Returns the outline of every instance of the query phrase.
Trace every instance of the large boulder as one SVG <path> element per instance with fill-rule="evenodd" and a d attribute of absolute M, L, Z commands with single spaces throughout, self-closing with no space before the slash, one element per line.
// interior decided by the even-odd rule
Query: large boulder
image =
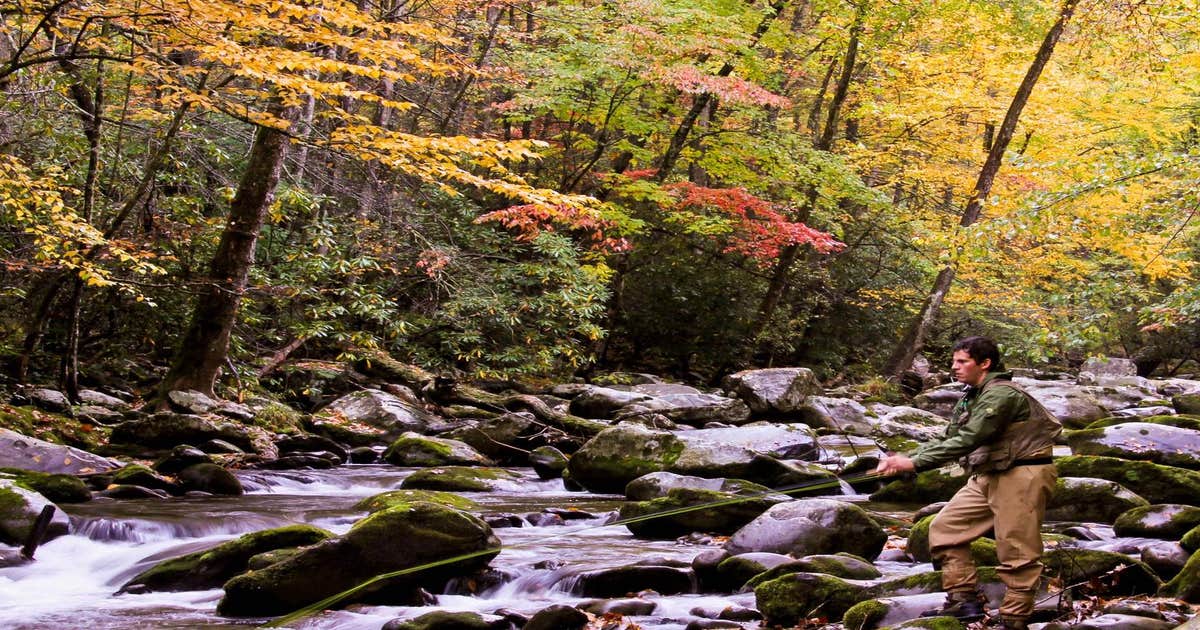
<path fill-rule="evenodd" d="M 750 417 L 750 408 L 739 399 L 703 393 L 684 393 L 682 394 L 669 394 L 631 403 L 623 407 L 613 418 L 617 420 L 628 418 L 661 415 L 674 422 L 696 426 L 702 426 L 710 422 L 718 422 L 726 424 L 742 424 Z"/>
<path fill-rule="evenodd" d="M 1154 423 L 1130 422 L 1112 426 L 1068 432 L 1067 437 L 1073 453 L 1077 455 L 1094 455 L 1114 457 L 1130 460 L 1150 461 L 1154 463 L 1200 470 L 1200 431 Z"/>
<path fill-rule="evenodd" d="M 0 429 L 0 467 L 20 469 L 47 473 L 74 474 L 100 472 L 120 467 L 120 462 L 103 457 L 75 448 L 31 437 L 6 429 Z"/>
<path fill-rule="evenodd" d="M 647 516 L 647 520 L 636 520 L 626 523 L 626 527 L 637 537 L 652 539 L 671 539 L 694 532 L 702 532 L 729 535 L 753 520 L 774 505 L 791 500 L 787 495 L 768 494 L 749 487 L 742 493 L 694 488 L 676 488 L 669 490 L 666 496 L 643 501 L 630 502 L 623 504 L 620 510 L 620 519 L 625 520 Z M 682 511 L 688 507 L 711 505 L 704 509 Z M 652 515 L 668 514 L 657 518 Z"/>
<path fill-rule="evenodd" d="M 1037 400 L 1067 428 L 1081 428 L 1096 420 L 1110 415 L 1107 408 L 1091 391 L 1073 384 L 1054 381 L 1037 381 L 1025 379 L 1013 379 L 1022 385 L 1031 396 Z M 1134 405 L 1121 403 L 1121 408 Z"/>
<path fill-rule="evenodd" d="M 404 467 L 457 466 L 494 466 L 492 461 L 465 443 L 458 440 L 422 436 L 416 433 L 409 432 L 403 434 L 391 444 L 382 457 L 392 465 Z"/>
<path fill-rule="evenodd" d="M 1176 504 L 1157 504 L 1133 508 L 1118 517 L 1114 524 L 1114 531 L 1118 536 L 1147 537 L 1169 540 L 1178 540 L 1190 530 L 1200 524 L 1200 507 Z"/>
<path fill-rule="evenodd" d="M 1152 503 L 1178 503 L 1200 506 L 1200 472 L 1146 462 L 1126 460 L 1112 457 L 1092 456 L 1069 456 L 1054 459 L 1059 477 L 1088 477 L 1104 479 L 1116 482 Z"/>
<path fill-rule="evenodd" d="M 1086 359 L 1080 369 L 1080 373 L 1088 373 L 1098 377 L 1116 376 L 1115 377 L 1137 376 L 1137 366 L 1131 359 L 1111 357 L 1091 357 Z"/>
<path fill-rule="evenodd" d="M 759 584 L 754 590 L 757 607 L 764 617 L 764 625 L 790 627 L 800 624 L 813 617 L 822 617 L 834 621 L 840 620 L 847 610 L 860 602 L 872 597 L 870 589 L 829 575 L 809 573 L 793 573 Z"/>
<path fill-rule="evenodd" d="M 414 502 L 378 512 L 360 521 L 343 536 L 316 544 L 291 557 L 263 569 L 235 577 L 224 585 L 225 594 L 218 606 L 219 614 L 230 616 L 264 616 L 290 612 L 358 585 L 375 576 L 461 556 L 468 556 L 461 560 L 384 581 L 379 587 L 388 589 L 386 594 L 376 591 L 375 595 L 392 602 L 413 603 L 419 600 L 418 587 L 439 585 L 450 577 L 461 575 L 485 566 L 500 551 L 500 543 L 486 523 L 471 514 L 431 503 Z"/>
<path fill-rule="evenodd" d="M 1057 480 L 1055 489 L 1047 505 L 1045 519 L 1055 521 L 1072 521 L 1112 523 L 1123 513 L 1137 507 L 1149 505 L 1148 501 L 1115 482 L 1103 479 L 1071 477 L 1062 477 Z"/>
<path fill-rule="evenodd" d="M 131 592 L 204 590 L 217 588 L 236 575 L 243 573 L 252 557 L 268 551 L 312 545 L 332 537 L 330 532 L 308 525 L 293 525 L 250 533 L 206 550 L 195 552 L 160 562 L 126 582 L 119 592 Z"/>
<path fill-rule="evenodd" d="M 69 519 L 66 513 L 37 493 L 19 486 L 16 481 L 9 479 L 0 479 L 0 543 L 17 546 L 23 545 L 28 539 L 41 513 L 46 506 L 55 507 L 54 514 L 45 533 L 43 540 L 48 540 L 68 534 L 70 526 Z"/>
<path fill-rule="evenodd" d="M 624 423 L 603 431 L 584 444 L 582 448 L 573 455 L 568 464 L 568 471 L 572 480 L 593 491 L 614 493 L 622 492 L 629 482 L 648 473 L 667 470 L 673 466 L 685 449 L 685 442 L 669 432 L 652 430 L 637 424 Z"/>
<path fill-rule="evenodd" d="M 177 477 L 180 488 L 184 491 L 196 491 L 225 496 L 238 496 L 244 494 L 244 489 L 240 481 L 235 475 L 219 465 L 211 463 L 198 463 L 181 470 Z"/>
<path fill-rule="evenodd" d="M 515 491 L 521 488 L 520 482 L 522 478 L 517 474 L 502 468 L 447 466 L 420 470 L 406 477 L 400 487 L 404 489 L 446 491 L 450 492 L 471 491 L 481 492 L 494 491 Z"/>
<path fill-rule="evenodd" d="M 73 475 L 46 473 L 9 468 L 0 468 L 0 479 L 5 477 L 13 479 L 17 485 L 36 492 L 49 501 L 56 504 L 65 503 L 80 503 L 89 501 L 92 497 L 89 489 L 80 478 Z"/>
<path fill-rule="evenodd" d="M 632 481 L 625 488 L 626 498 L 631 501 L 648 501 L 666 496 L 674 489 L 692 489 L 714 491 L 735 494 L 741 496 L 749 496 L 759 494 L 770 495 L 779 500 L 788 500 L 789 496 L 779 493 L 772 493 L 769 487 L 740 479 L 708 478 L 684 475 L 664 471 L 647 474 Z"/>
<path fill-rule="evenodd" d="M 1200 553 L 1193 553 L 1185 565 L 1175 577 L 1161 588 L 1159 595 L 1177 598 L 1192 604 L 1200 604 Z"/>
<path fill-rule="evenodd" d="M 476 509 L 477 505 L 474 501 L 455 493 L 442 491 L 426 490 L 406 490 L 402 489 L 388 491 L 365 498 L 354 505 L 355 509 L 364 510 L 373 513 L 389 509 L 398 505 L 411 503 L 418 501 L 435 503 L 456 509 L 470 511 Z"/>
<path fill-rule="evenodd" d="M 605 387 L 589 386 L 572 399 L 569 407 L 570 413 L 586 418 L 608 419 L 613 417 L 617 412 L 632 403 L 651 400 L 654 396 L 642 393 Z"/>
<path fill-rule="evenodd" d="M 337 399 L 322 409 L 313 417 L 312 422 L 316 431 L 337 440 L 349 443 L 355 446 L 367 445 L 371 442 L 389 443 L 408 431 L 423 433 L 437 420 L 422 408 L 399 397 L 376 389 L 367 389 L 352 393 Z"/>
<path fill-rule="evenodd" d="M 110 443 L 123 444 L 154 450 L 170 449 L 181 444 L 201 444 L 211 440 L 224 440 L 243 450 L 256 452 L 261 455 L 273 457 L 278 454 L 270 434 L 260 428 L 222 419 L 170 412 L 162 412 L 126 421 L 113 426 Z"/>
<path fill-rule="evenodd" d="M 495 417 L 472 421 L 464 426 L 442 433 L 440 437 L 462 441 L 483 454 L 502 464 L 515 465 L 525 465 L 527 461 L 526 452 L 545 445 L 562 443 L 566 436 L 561 431 L 547 427 L 528 412 L 514 412 Z"/>
<path fill-rule="evenodd" d="M 698 429 L 689 429 L 676 432 L 676 435 L 688 443 L 697 443 L 702 442 L 740 447 L 781 459 L 793 459 L 812 460 L 819 459 L 821 454 L 813 430 L 807 426 L 795 424 L 769 424 L 761 422 L 757 422 L 739 427 L 729 427 Z"/>
<path fill-rule="evenodd" d="M 730 553 L 765 552 L 785 553 L 797 556 L 846 552 L 868 559 L 877 557 L 887 539 L 887 534 L 863 509 L 853 504 L 827 499 L 803 499 L 775 505 L 731 536 L 725 547 Z"/>
<path fill-rule="evenodd" d="M 770 368 L 736 372 L 726 377 L 723 384 L 726 392 L 736 396 L 746 403 L 752 412 L 757 414 L 772 413 L 788 414 L 797 410 L 804 402 L 806 397 L 817 389 L 816 380 L 812 370 L 805 368 Z"/>
<path fill-rule="evenodd" d="M 695 592 L 695 577 L 690 568 L 673 566 L 663 566 L 650 561 L 618 567 L 588 571 L 578 575 L 572 590 L 575 594 L 587 597 L 619 597 L 646 589 L 650 589 L 662 595 L 670 595 Z"/>

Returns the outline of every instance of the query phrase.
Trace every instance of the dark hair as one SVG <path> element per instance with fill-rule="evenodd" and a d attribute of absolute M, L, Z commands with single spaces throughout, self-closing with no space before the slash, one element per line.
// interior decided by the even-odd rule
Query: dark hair
<path fill-rule="evenodd" d="M 971 336 L 959 340 L 954 344 L 952 352 L 964 351 L 977 363 L 981 363 L 986 359 L 991 359 L 991 364 L 987 371 L 992 372 L 1005 371 L 1000 355 L 1000 351 L 996 343 L 991 338 L 980 336 Z"/>

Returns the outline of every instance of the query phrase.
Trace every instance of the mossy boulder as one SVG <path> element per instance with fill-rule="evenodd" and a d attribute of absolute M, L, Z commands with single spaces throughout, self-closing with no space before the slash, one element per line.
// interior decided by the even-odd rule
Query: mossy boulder
<path fill-rule="evenodd" d="M 811 617 L 823 617 L 835 622 L 840 620 L 851 607 L 871 597 L 870 589 L 832 576 L 809 573 L 793 573 L 759 584 L 754 590 L 757 608 L 764 616 L 764 625 L 794 626 Z"/>
<path fill-rule="evenodd" d="M 0 543 L 17 546 L 23 545 L 29 537 L 40 514 L 46 506 L 55 506 L 55 512 L 45 533 L 44 540 L 49 540 L 67 534 L 70 526 L 68 515 L 37 492 L 21 487 L 16 481 L 9 479 L 0 479 Z"/>
<path fill-rule="evenodd" d="M 894 627 L 898 630 L 900 629 L 911 630 L 962 630 L 967 627 L 957 618 L 945 616 L 938 617 L 918 618 L 905 621 Z"/>
<path fill-rule="evenodd" d="M 113 427 L 110 442 L 114 444 L 124 444 L 146 449 L 170 449 L 180 444 L 200 445 L 210 440 L 224 440 L 246 451 L 253 451 L 263 455 L 273 456 L 277 454 L 269 434 L 265 430 L 220 418 L 170 412 L 162 412 L 125 421 Z"/>
<path fill-rule="evenodd" d="M 434 503 L 456 509 L 468 511 L 473 510 L 478 506 L 475 502 L 465 497 L 449 492 L 426 490 L 401 489 L 381 493 L 363 499 L 356 503 L 354 509 L 363 510 L 373 513 L 389 509 L 398 505 L 420 501 Z"/>
<path fill-rule="evenodd" d="M 120 463 L 71 446 L 33 437 L 34 432 L 60 442 L 95 447 L 103 438 L 108 429 L 98 428 L 86 432 L 81 430 L 82 424 L 73 419 L 37 411 L 30 407 L 17 407 L 0 403 L 0 426 L 15 428 L 28 432 L 24 434 L 8 428 L 0 428 L 0 466 L 47 473 L 74 474 L 101 472 L 119 467 Z M 53 432 L 43 433 L 48 428 Z"/>
<path fill-rule="evenodd" d="M 363 434 L 370 440 L 390 442 L 409 431 L 422 432 L 437 419 L 412 401 L 375 389 L 367 389 L 348 394 L 331 403 L 315 415 L 311 422 L 323 429 L 328 425 L 344 425 Z M 357 446 L 370 444 L 360 442 L 358 438 L 348 441 L 325 430 L 315 430 L 334 439 Z"/>
<path fill-rule="evenodd" d="M 1185 393 L 1173 396 L 1171 401 L 1173 406 L 1177 413 L 1193 415 L 1200 414 L 1200 393 Z"/>
<path fill-rule="evenodd" d="M 756 518 L 772 506 L 791 499 L 787 497 L 765 496 L 739 499 L 740 494 L 695 488 L 673 488 L 666 496 L 650 500 L 627 503 L 620 508 L 620 519 L 625 520 L 707 504 L 720 503 L 709 508 L 689 511 L 627 524 L 626 526 L 636 537 L 652 539 L 671 539 L 694 532 L 703 532 L 730 535 Z"/>
<path fill-rule="evenodd" d="M 530 451 L 528 458 L 530 464 L 539 478 L 545 480 L 561 478 L 568 465 L 568 458 L 560 449 L 546 445 L 536 447 Z"/>
<path fill-rule="evenodd" d="M 500 542 L 485 522 L 468 513 L 429 502 L 412 502 L 378 512 L 358 522 L 343 536 L 321 542 L 288 559 L 263 569 L 235 577 L 224 585 L 225 594 L 218 606 L 218 613 L 227 616 L 265 616 L 289 612 L 351 588 L 375 576 L 466 555 L 459 561 L 386 580 L 360 596 L 373 596 L 386 603 L 419 603 L 419 586 L 439 588 L 448 578 L 462 575 L 485 566 L 500 550 Z"/>
<path fill-rule="evenodd" d="M 928 562 L 932 560 L 929 547 L 929 529 L 937 514 L 923 518 L 913 525 L 910 531 L 906 549 L 909 555 L 915 560 L 921 562 Z M 972 542 L 971 547 L 972 556 L 977 566 L 996 566 L 998 562 L 994 540 L 987 538 L 979 538 Z"/>
<path fill-rule="evenodd" d="M 172 494 L 180 494 L 180 487 L 173 481 L 145 466 L 138 464 L 131 464 L 123 467 L 112 474 L 112 485 L 129 485 L 165 491 Z"/>
<path fill-rule="evenodd" d="M 1200 549 L 1200 526 L 1198 526 L 1193 528 L 1182 536 L 1179 542 L 1182 547 L 1187 551 L 1193 553 Z"/>
<path fill-rule="evenodd" d="M 1144 461 L 1192 469 L 1200 469 L 1200 430 L 1143 422 L 1130 422 L 1106 427 L 1067 432 L 1066 436 L 1073 454 L 1116 457 L 1129 460 Z"/>
<path fill-rule="evenodd" d="M 900 479 L 889 483 L 870 496 L 871 501 L 905 503 L 929 503 L 948 500 L 966 484 L 967 478 L 965 474 L 948 472 L 942 469 L 936 469 L 919 473 L 911 479 Z"/>
<path fill-rule="evenodd" d="M 775 505 L 735 533 L 725 545 L 725 549 L 735 554 L 757 551 L 763 551 L 801 556 L 846 552 L 870 559 L 877 557 L 888 537 L 866 511 L 854 504 L 828 499 L 802 499 Z"/>
<path fill-rule="evenodd" d="M 888 605 L 878 600 L 872 599 L 857 603 L 844 613 L 842 623 L 846 630 L 871 630 L 877 627 L 879 622 L 886 616 L 889 610 Z"/>
<path fill-rule="evenodd" d="M 1096 429 L 1134 422 L 1138 422 L 1164 425 L 1195 430 L 1200 430 L 1200 415 L 1186 414 L 1179 415 L 1164 415 L 1150 416 L 1142 418 L 1126 416 L 1115 416 L 1098 420 L 1088 425 L 1085 429 Z"/>
<path fill-rule="evenodd" d="M 186 468 L 178 474 L 177 479 L 182 491 L 197 491 L 226 496 L 239 496 L 244 494 L 244 489 L 239 479 L 232 473 L 219 465 L 211 463 L 199 463 Z"/>
<path fill-rule="evenodd" d="M 1114 523 L 1114 531 L 1118 536 L 1147 537 L 1169 540 L 1177 540 L 1193 528 L 1200 525 L 1200 507 L 1177 504 L 1157 504 L 1134 508 L 1122 514 Z"/>
<path fill-rule="evenodd" d="M 670 469 L 685 449 L 683 441 L 669 432 L 653 430 L 633 423 L 623 423 L 602 431 L 587 442 L 571 457 L 567 469 L 572 480 L 594 492 L 621 493 L 630 481 L 649 473 Z"/>
<path fill-rule="evenodd" d="M 1159 595 L 1177 598 L 1192 604 L 1200 604 L 1200 553 L 1193 553 L 1181 571 L 1169 582 L 1161 588 Z"/>
<path fill-rule="evenodd" d="M 1153 504 L 1177 503 L 1200 506 L 1200 472 L 1146 462 L 1099 456 L 1068 456 L 1054 459 L 1060 477 L 1087 477 L 1105 479 L 1116 482 Z"/>
<path fill-rule="evenodd" d="M 1048 503 L 1045 518 L 1054 521 L 1071 521 L 1111 523 L 1124 512 L 1137 507 L 1149 505 L 1148 501 L 1116 482 L 1104 479 L 1071 477 L 1062 477 L 1057 480 L 1055 489 Z"/>
<path fill-rule="evenodd" d="M 475 420 L 466 425 L 444 433 L 440 437 L 462 441 L 480 453 L 504 465 L 525 465 L 527 459 L 525 452 L 548 444 L 552 441 L 559 441 L 564 434 L 559 430 L 547 427 L 528 412 L 514 412 L 495 417 Z"/>
<path fill-rule="evenodd" d="M 1106 592 L 1112 595 L 1154 594 L 1163 583 L 1152 569 L 1144 563 L 1124 554 L 1090 549 L 1060 547 L 1046 552 L 1042 558 L 1047 576 L 1059 578 L 1064 584 L 1073 584 L 1094 579 L 1106 585 Z"/>
<path fill-rule="evenodd" d="M 303 424 L 307 415 L 285 404 L 275 401 L 261 400 L 262 404 L 256 405 L 252 423 L 272 433 L 290 435 L 303 433 Z"/>
<path fill-rule="evenodd" d="M 412 432 L 408 432 L 403 434 L 390 445 L 383 455 L 384 460 L 395 466 L 408 467 L 457 466 L 493 466 L 493 461 L 465 443 L 458 440 L 428 437 Z"/>
<path fill-rule="evenodd" d="M 311 545 L 332 537 L 333 533 L 308 525 L 294 525 L 250 533 L 206 550 L 189 554 L 161 562 L 137 575 L 122 586 L 121 592 L 172 591 L 203 590 L 217 588 L 233 577 L 247 570 L 250 558 L 269 551 Z"/>
<path fill-rule="evenodd" d="M 402 489 L 436 490 L 453 492 L 462 491 L 473 491 L 480 492 L 517 489 L 521 476 L 510 471 L 500 468 L 446 466 L 421 470 L 405 478 L 401 485 Z"/>
<path fill-rule="evenodd" d="M 12 468 L 2 468 L 0 472 L 11 477 L 18 485 L 38 493 L 53 503 L 81 503 L 91 500 L 91 493 L 85 483 L 75 475 L 46 473 Z"/>
<path fill-rule="evenodd" d="M 744 581 L 746 587 L 751 589 L 763 583 L 791 573 L 817 573 L 846 579 L 863 580 L 875 579 L 881 576 L 880 571 L 866 559 L 847 553 L 821 554 L 806 556 L 794 561 L 776 565 L 757 574 Z"/>
<path fill-rule="evenodd" d="M 512 624 L 508 619 L 492 616 L 487 617 L 475 612 L 434 611 L 409 620 L 394 619 L 383 625 L 382 630 L 510 630 Z"/>

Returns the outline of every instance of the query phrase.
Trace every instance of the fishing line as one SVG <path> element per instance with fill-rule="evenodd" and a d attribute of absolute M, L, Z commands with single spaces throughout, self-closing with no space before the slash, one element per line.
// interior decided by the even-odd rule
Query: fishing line
<path fill-rule="evenodd" d="M 513 549 L 563 538 L 602 528 L 619 526 L 746 502 L 778 494 L 788 494 L 809 490 L 838 487 L 843 483 L 852 483 L 888 477 L 874 472 L 843 478 L 835 475 L 829 478 L 795 484 L 750 495 L 736 497 L 690 506 L 675 508 L 586 527 L 518 543 L 480 550 L 375 576 L 356 586 L 261 625 L 260 629 L 281 627 L 320 612 L 378 582 L 397 577 L 408 575 L 478 557 L 497 554 L 506 549 Z"/>

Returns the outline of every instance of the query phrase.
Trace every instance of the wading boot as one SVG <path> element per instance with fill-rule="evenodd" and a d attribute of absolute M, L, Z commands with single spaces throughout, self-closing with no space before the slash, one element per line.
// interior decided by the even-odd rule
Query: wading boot
<path fill-rule="evenodd" d="M 922 612 L 920 617 L 932 617 L 943 616 L 954 617 L 963 621 L 976 621 L 982 619 L 985 615 L 985 599 L 977 592 L 967 591 L 969 592 L 956 592 L 948 593 L 946 597 L 946 603 L 943 607 Z"/>
<path fill-rule="evenodd" d="M 1028 630 L 1028 625 L 1024 619 L 1000 617 L 997 630 Z"/>

